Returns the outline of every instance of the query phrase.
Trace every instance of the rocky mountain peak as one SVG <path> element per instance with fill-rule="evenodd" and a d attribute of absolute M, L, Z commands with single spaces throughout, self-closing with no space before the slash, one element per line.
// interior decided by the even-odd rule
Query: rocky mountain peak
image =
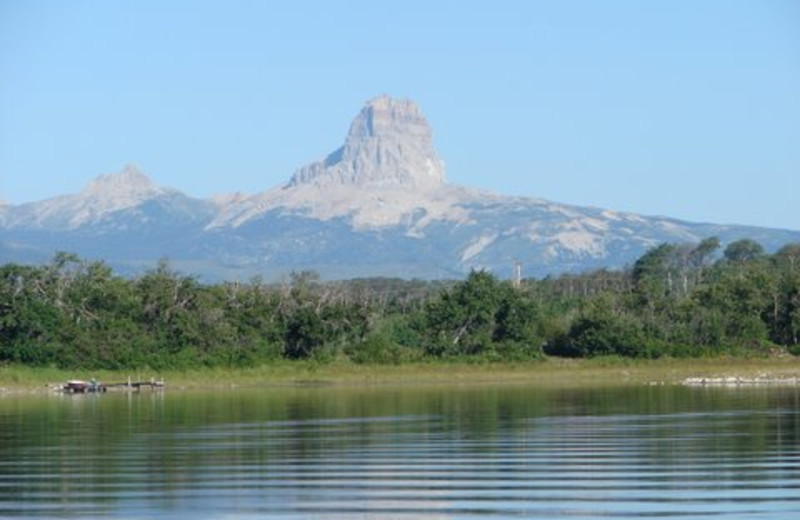
<path fill-rule="evenodd" d="M 128 164 L 118 173 L 101 175 L 92 180 L 85 190 L 86 194 L 104 197 L 113 196 L 148 196 L 157 194 L 162 191 L 151 179 L 134 165 Z"/>
<path fill-rule="evenodd" d="M 134 208 L 147 201 L 178 192 L 158 186 L 146 175 L 133 165 L 126 165 L 120 173 L 101 175 L 93 179 L 81 193 L 60 196 L 45 200 L 22 205 L 10 221 L 12 226 L 30 226 L 55 230 L 76 229 L 84 225 L 101 222 L 109 215 L 118 211 Z"/>
<path fill-rule="evenodd" d="M 434 148 L 432 132 L 421 110 L 413 101 L 396 99 L 383 95 L 368 101 L 351 124 L 344 145 L 323 160 L 297 169 L 288 186 L 309 185 L 325 186 L 332 185 L 389 186 L 417 189 L 432 189 L 444 184 L 444 164 L 438 157 Z"/>
<path fill-rule="evenodd" d="M 368 101 L 352 123 L 347 138 L 348 144 L 355 144 L 363 140 L 380 136 L 415 136 L 428 142 L 432 141 L 430 128 L 420 108 L 413 101 L 396 99 L 383 95 Z"/>

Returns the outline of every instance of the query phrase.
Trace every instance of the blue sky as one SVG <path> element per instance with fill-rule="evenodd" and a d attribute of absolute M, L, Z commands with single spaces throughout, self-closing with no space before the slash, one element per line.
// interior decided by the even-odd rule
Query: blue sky
<path fill-rule="evenodd" d="M 564 202 L 704 221 L 749 224 L 800 229 L 800 2 L 789 0 L 518 1 L 290 2 L 244 1 L 0 1 L 0 198 L 17 203 L 78 191 L 95 175 L 119 171 L 127 162 L 135 163 L 157 182 L 198 196 L 237 191 L 256 193 L 286 181 L 296 167 L 320 158 L 341 144 L 351 120 L 366 100 L 383 93 L 416 100 L 428 117 L 451 182 Z"/>

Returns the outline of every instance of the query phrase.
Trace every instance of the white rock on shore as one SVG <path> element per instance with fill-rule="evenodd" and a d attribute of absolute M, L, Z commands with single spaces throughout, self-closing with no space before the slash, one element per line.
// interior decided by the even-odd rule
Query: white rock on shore
<path fill-rule="evenodd" d="M 800 384 L 800 378 L 796 377 L 778 377 L 766 375 L 761 375 L 753 377 L 727 376 L 728 377 L 692 377 L 684 379 L 682 384 L 686 386 L 724 386 L 728 387 L 751 386 L 796 386 Z"/>

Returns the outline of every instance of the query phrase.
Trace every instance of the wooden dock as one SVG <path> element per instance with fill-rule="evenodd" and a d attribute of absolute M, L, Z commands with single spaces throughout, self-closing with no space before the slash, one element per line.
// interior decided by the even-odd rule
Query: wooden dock
<path fill-rule="evenodd" d="M 163 380 L 135 381 L 129 378 L 128 381 L 119 383 L 103 383 L 92 380 L 88 381 L 80 380 L 72 380 L 68 381 L 64 384 L 50 385 L 54 390 L 69 394 L 86 393 L 104 393 L 109 390 L 139 391 L 143 388 L 147 388 L 154 390 L 166 388 Z"/>
<path fill-rule="evenodd" d="M 165 388 L 165 384 L 163 380 L 157 381 L 152 379 L 148 381 L 129 381 L 122 383 L 111 383 L 104 385 L 108 388 L 135 390 L 140 390 L 143 388 L 149 388 L 152 390 Z"/>

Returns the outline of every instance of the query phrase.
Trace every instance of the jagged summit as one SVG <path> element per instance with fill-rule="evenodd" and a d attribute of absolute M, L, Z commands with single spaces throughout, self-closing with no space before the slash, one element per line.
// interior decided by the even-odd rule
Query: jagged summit
<path fill-rule="evenodd" d="M 413 101 L 396 99 L 383 95 L 368 101 L 351 124 L 344 146 L 331 153 L 323 160 L 298 169 L 289 182 L 289 186 L 294 186 L 311 184 L 320 186 L 339 185 L 380 186 L 395 186 L 418 189 L 430 189 L 438 187 L 444 183 L 445 175 L 443 162 L 438 158 L 433 143 L 432 132 L 421 110 Z"/>

